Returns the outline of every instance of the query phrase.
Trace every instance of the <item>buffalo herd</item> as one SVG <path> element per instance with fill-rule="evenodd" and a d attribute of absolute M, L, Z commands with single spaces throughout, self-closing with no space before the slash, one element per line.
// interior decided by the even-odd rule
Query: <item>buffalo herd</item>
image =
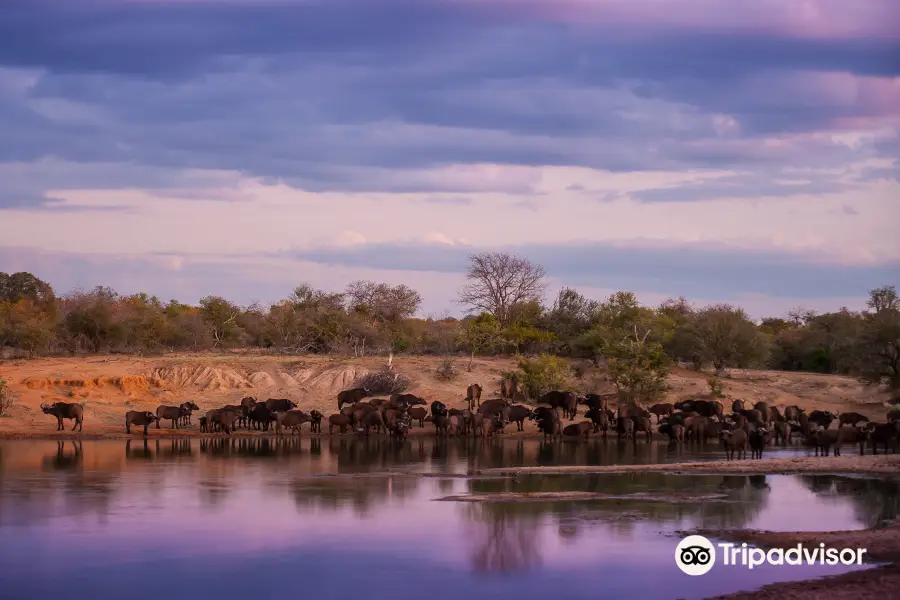
<path fill-rule="evenodd" d="M 414 424 L 424 428 L 429 421 L 437 437 L 474 437 L 493 438 L 513 424 L 518 432 L 524 431 L 525 421 L 533 421 L 544 440 L 579 439 L 615 434 L 619 439 L 651 440 L 654 430 L 674 443 L 720 443 L 727 459 L 744 458 L 749 447 L 752 458 L 760 458 L 768 444 L 791 445 L 795 438 L 820 454 L 840 456 L 842 445 L 858 446 L 861 455 L 868 444 L 876 455 L 879 449 L 896 452 L 900 443 L 900 410 L 890 410 L 884 422 L 877 423 L 856 412 L 833 413 L 821 410 L 806 411 L 794 405 L 781 409 L 761 401 L 747 408 L 742 400 L 734 400 L 729 413 L 719 400 L 687 400 L 680 402 L 655 404 L 646 408 L 635 402 L 619 402 L 615 410 L 609 406 L 616 394 L 577 394 L 571 391 L 549 391 L 538 398 L 535 406 L 526 405 L 514 382 L 502 381 L 500 398 L 482 399 L 482 386 L 473 383 L 466 388 L 465 408 L 455 408 L 408 393 L 394 394 L 387 398 L 370 398 L 371 391 L 362 387 L 341 391 L 337 396 L 337 412 L 327 417 L 317 410 L 301 411 L 293 400 L 273 398 L 262 401 L 247 396 L 238 403 L 206 411 L 198 418 L 200 432 L 231 434 L 240 428 L 301 434 L 301 427 L 308 422 L 311 433 L 321 433 L 323 421 L 327 422 L 329 434 L 354 432 L 368 437 L 372 432 L 403 441 Z M 127 433 L 134 426 L 143 428 L 144 436 L 152 424 L 159 430 L 162 421 L 170 421 L 172 430 L 193 425 L 192 414 L 200 408 L 191 401 L 175 406 L 160 406 L 154 411 L 128 411 L 124 419 Z M 82 405 L 60 402 L 41 406 L 42 412 L 56 416 L 61 431 L 64 419 L 72 419 L 80 432 L 83 421 Z M 575 422 L 580 406 L 585 408 L 584 420 Z"/>

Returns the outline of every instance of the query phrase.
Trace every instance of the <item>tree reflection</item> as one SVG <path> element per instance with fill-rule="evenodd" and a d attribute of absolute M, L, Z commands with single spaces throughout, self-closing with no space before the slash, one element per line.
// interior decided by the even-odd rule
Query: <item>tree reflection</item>
<path fill-rule="evenodd" d="M 868 527 L 879 527 L 897 518 L 900 513 L 900 486 L 897 481 L 886 479 L 861 478 L 831 475 L 802 475 L 798 477 L 806 488 L 818 496 L 826 498 L 833 498 L 837 501 L 851 504 L 856 519 Z"/>
<path fill-rule="evenodd" d="M 470 524 L 466 529 L 467 533 L 466 537 L 470 545 L 470 564 L 473 571 L 480 573 L 506 573 L 526 570 L 542 562 L 539 541 L 540 514 L 524 514 L 509 510 L 514 505 L 506 503 L 484 503 L 465 506 L 465 512 Z"/>

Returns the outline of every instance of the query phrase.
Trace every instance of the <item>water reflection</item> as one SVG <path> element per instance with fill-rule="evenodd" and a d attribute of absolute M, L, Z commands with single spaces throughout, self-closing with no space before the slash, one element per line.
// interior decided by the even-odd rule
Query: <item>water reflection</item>
<path fill-rule="evenodd" d="M 877 527 L 900 516 L 900 486 L 896 480 L 842 477 L 831 475 L 801 475 L 799 478 L 808 489 L 820 497 L 830 499 L 839 503 L 850 501 L 853 507 L 856 518 L 867 527 Z"/>
<path fill-rule="evenodd" d="M 199 567 L 218 563 L 217 552 L 237 552 L 245 562 L 261 552 L 295 554 L 350 553 L 365 562 L 369 552 L 400 564 L 413 559 L 433 566 L 432 573 L 456 569 L 460 581 L 446 586 L 462 595 L 459 569 L 484 576 L 527 572 L 531 584 L 514 590 L 517 597 L 532 598 L 539 588 L 553 597 L 556 588 L 541 587 L 544 574 L 562 567 L 584 587 L 567 588 L 566 598 L 594 597 L 592 591 L 631 570 L 671 569 L 671 541 L 658 534 L 686 528 L 845 529 L 878 525 L 897 516 L 900 501 L 896 482 L 832 476 L 703 475 L 688 476 L 657 473 L 529 475 L 466 478 L 464 474 L 492 467 L 536 464 L 600 464 L 684 460 L 676 451 L 698 460 L 703 454 L 662 444 L 548 444 L 527 440 L 506 441 L 412 439 L 402 445 L 379 439 L 325 438 L 312 440 L 286 437 L 130 440 L 123 442 L 2 442 L 0 450 L 0 535 L 30 550 L 9 554 L 0 547 L 0 583 L 15 583 L 31 597 L 50 597 L 56 589 L 39 577 L 26 580 L 28 552 L 44 561 L 77 566 L 86 559 L 83 549 L 90 546 L 93 563 L 115 565 L 118 555 L 177 547 Z M 585 501 L 459 503 L 434 501 L 447 495 L 574 491 L 604 493 L 615 498 Z M 499 593 L 511 593 L 516 579 L 492 577 Z M 737 582 L 723 582 L 717 593 L 736 589 Z M 618 565 L 614 571 L 600 575 L 604 564 Z M 137 566 L 148 559 L 131 557 Z"/>

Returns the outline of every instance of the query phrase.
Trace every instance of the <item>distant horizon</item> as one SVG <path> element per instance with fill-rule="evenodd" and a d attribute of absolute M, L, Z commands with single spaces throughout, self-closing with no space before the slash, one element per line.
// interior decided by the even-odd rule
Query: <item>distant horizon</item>
<path fill-rule="evenodd" d="M 633 292 L 642 306 L 656 309 L 665 300 L 684 297 L 696 310 L 712 304 L 724 303 L 744 309 L 751 320 L 758 324 L 764 318 L 787 318 L 789 311 L 796 309 L 812 310 L 819 314 L 836 312 L 845 307 L 854 312 L 861 312 L 867 309 L 868 291 L 882 286 L 874 285 L 859 296 L 859 305 L 844 305 L 820 308 L 806 304 L 798 304 L 790 306 L 782 313 L 755 314 L 737 300 L 732 302 L 715 300 L 705 302 L 696 300 L 685 294 L 674 294 L 648 301 L 643 298 L 641 294 L 627 289 L 611 289 L 603 293 L 596 288 L 565 284 L 551 283 L 541 302 L 545 308 L 551 309 L 560 289 L 566 287 L 573 288 L 590 300 L 605 301 L 612 294 L 618 291 Z M 123 297 L 143 293 L 150 297 L 156 297 L 161 303 L 165 304 L 173 300 L 186 305 L 197 306 L 204 296 L 219 296 L 234 303 L 243 308 L 258 304 L 265 309 L 289 297 L 295 288 L 303 284 L 308 284 L 317 289 L 331 293 L 344 293 L 351 280 L 347 281 L 343 286 L 336 288 L 319 287 L 308 281 L 299 281 L 285 289 L 284 293 L 270 299 L 256 298 L 252 297 L 244 299 L 217 293 L 207 293 L 188 299 L 168 296 L 149 289 L 121 289 L 107 283 L 82 284 L 62 289 L 36 272 L 30 272 L 35 276 L 51 285 L 57 298 L 79 291 L 89 292 L 99 287 L 110 288 Z M 454 299 L 447 309 L 439 310 L 429 310 L 426 306 L 426 291 L 409 285 L 423 296 L 423 306 L 411 318 L 439 320 L 448 317 L 461 320 L 474 314 L 468 312 Z M 463 273 L 459 273 L 459 287 L 462 288 L 466 280 Z M 374 280 L 378 283 L 387 283 L 398 285 L 403 282 L 385 282 Z M 557 281 L 549 273 L 547 280 L 551 282 Z M 881 285 L 896 285 L 892 283 L 885 283 Z"/>
<path fill-rule="evenodd" d="M 825 311 L 863 308 L 868 289 L 900 282 L 900 74 L 897 0 L 768 0 L 670 0 L 662 11 L 657 0 L 486 0 L 482 2 L 423 0 L 346 0 L 340 3 L 273 0 L 107 2 L 103 0 L 6 0 L 0 22 L 0 122 L 5 142 L 0 158 L 0 270 L 32 272 L 63 290 L 103 284 L 125 293 L 140 291 L 189 302 L 211 293 L 243 303 L 277 301 L 301 281 L 333 291 L 356 279 L 408 284 L 423 295 L 422 314 L 462 313 L 454 301 L 470 251 L 509 250 L 548 267 L 551 291 L 569 285 L 598 300 L 619 289 L 632 291 L 648 306 L 681 294 L 699 305 L 722 302 L 744 307 L 752 317 L 781 316 L 796 306 Z"/>

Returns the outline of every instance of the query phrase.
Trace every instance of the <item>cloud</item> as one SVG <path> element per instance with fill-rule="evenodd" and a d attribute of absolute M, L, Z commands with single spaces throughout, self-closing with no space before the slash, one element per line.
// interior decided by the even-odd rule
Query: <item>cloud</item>
<path fill-rule="evenodd" d="M 666 290 L 717 297 L 848 297 L 836 288 L 841 279 L 854 290 L 880 284 L 899 255 L 895 230 L 900 190 L 900 43 L 893 29 L 899 6 L 891 0 L 609 0 L 594 2 L 562 0 L 252 0 L 110 1 L 6 0 L 0 25 L 0 215 L 0 244 L 94 257 L 169 256 L 146 281 L 131 269 L 107 271 L 115 281 L 152 283 L 191 295 L 199 289 L 186 276 L 218 286 L 201 271 L 216 272 L 225 256 L 259 257 L 262 272 L 273 274 L 299 256 L 331 263 L 378 266 L 390 277 L 406 275 L 412 263 L 419 278 L 458 273 L 460 257 L 470 249 L 500 247 L 531 253 L 567 281 L 605 289 L 607 284 L 659 293 Z M 704 248 L 733 248 L 707 265 Z M 228 280 L 229 289 L 245 294 L 241 283 Z M 648 240 L 666 249 L 646 250 Z"/>

